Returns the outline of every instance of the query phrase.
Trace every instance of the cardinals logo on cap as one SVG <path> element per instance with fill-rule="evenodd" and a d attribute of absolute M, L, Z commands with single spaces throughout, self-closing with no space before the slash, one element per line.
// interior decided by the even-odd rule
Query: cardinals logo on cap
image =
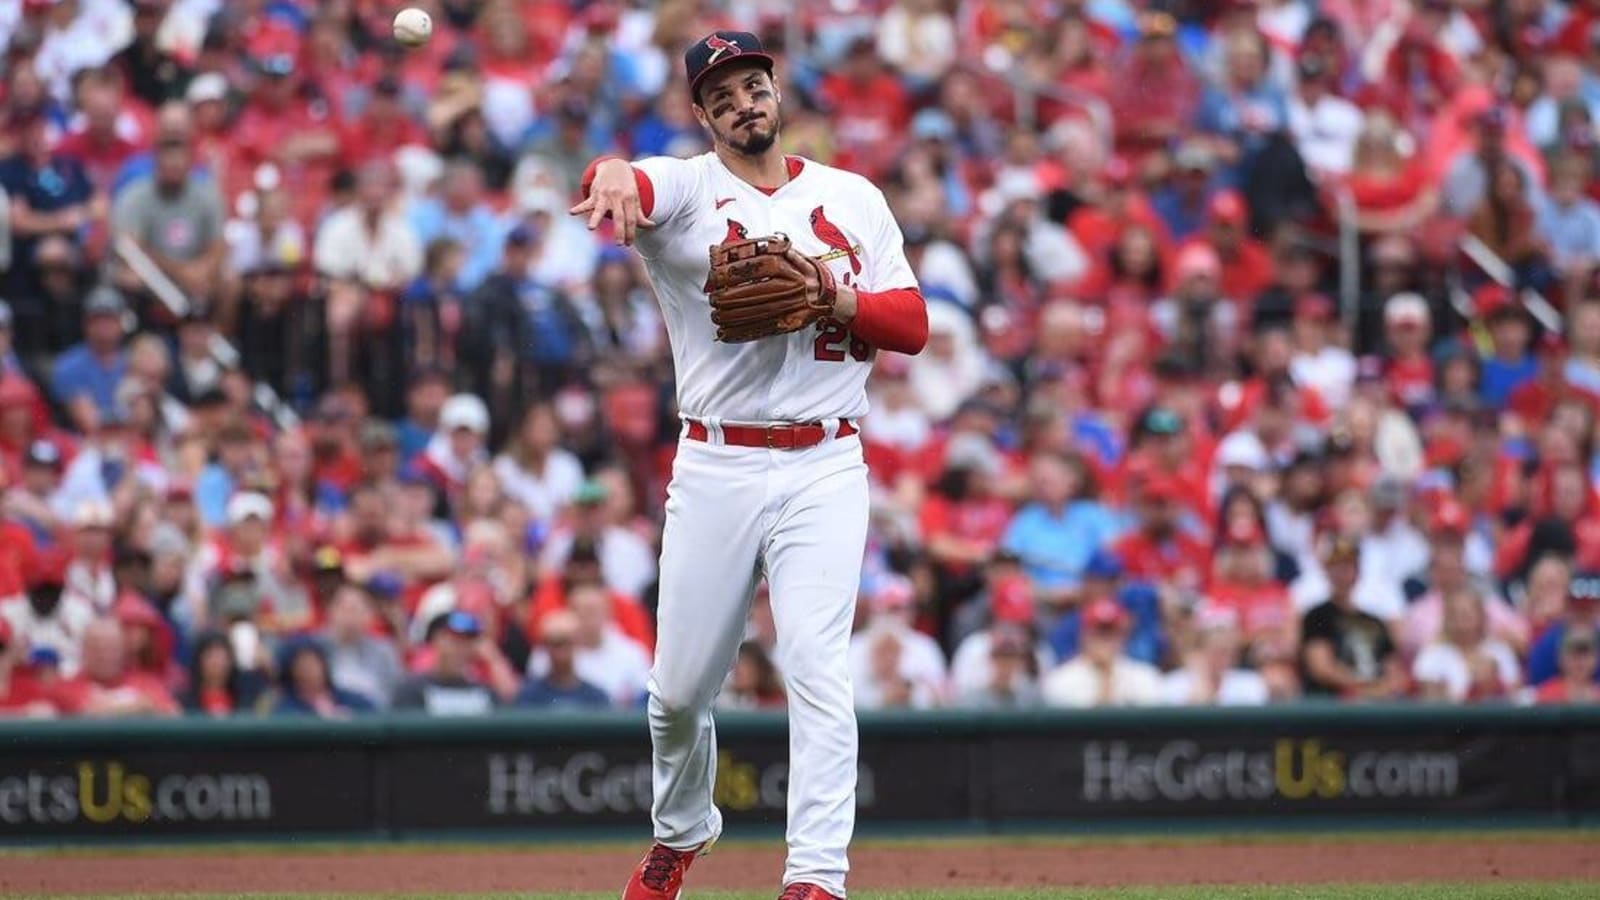
<path fill-rule="evenodd" d="M 827 219 L 822 206 L 818 206 L 810 213 L 809 221 L 815 235 L 830 248 L 831 252 L 819 257 L 823 262 L 845 256 L 849 258 L 852 274 L 859 275 L 861 271 L 861 264 L 859 256 L 860 245 L 852 246 L 844 232 Z"/>
<path fill-rule="evenodd" d="M 706 66 L 716 63 L 724 54 L 735 55 L 741 55 L 743 50 L 735 43 L 714 34 L 706 38 L 706 44 L 712 51 L 707 61 Z"/>

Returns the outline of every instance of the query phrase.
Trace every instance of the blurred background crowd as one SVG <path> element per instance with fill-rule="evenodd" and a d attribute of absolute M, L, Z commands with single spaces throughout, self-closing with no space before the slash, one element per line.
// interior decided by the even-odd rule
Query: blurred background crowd
<path fill-rule="evenodd" d="M 707 150 L 677 69 L 682 47 L 713 28 L 755 29 L 781 57 L 786 151 L 867 173 L 889 196 L 930 308 L 930 346 L 920 357 L 877 356 L 863 438 L 873 477 L 873 523 L 851 660 L 860 707 L 996 708 L 1381 700 L 1595 702 L 1600 611 L 1600 292 L 1596 114 L 1600 112 L 1600 3 L 1593 0 L 830 0 L 429 0 L 434 40 L 407 52 L 387 37 L 394 4 L 367 0 L 15 0 L 0 5 L 0 297 L 0 711 L 26 715 L 476 713 L 512 706 L 638 707 L 651 661 L 660 512 L 678 431 L 665 330 L 637 259 L 565 216 L 585 165 L 599 153 L 689 155 Z M 722 704 L 782 706 L 769 598 L 760 592 Z"/>

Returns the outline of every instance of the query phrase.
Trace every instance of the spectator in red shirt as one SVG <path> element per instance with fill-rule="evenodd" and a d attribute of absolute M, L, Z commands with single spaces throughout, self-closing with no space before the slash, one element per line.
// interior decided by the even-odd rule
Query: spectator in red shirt
<path fill-rule="evenodd" d="M 1250 211 L 1242 195 L 1235 191 L 1225 190 L 1213 194 L 1208 202 L 1206 230 L 1184 244 L 1205 243 L 1215 250 L 1221 263 L 1220 289 L 1223 296 L 1244 302 L 1252 300 L 1275 280 L 1273 259 L 1261 243 L 1250 236 L 1248 229 Z M 1249 320 L 1249 310 L 1247 306 L 1242 312 L 1242 319 Z"/>
<path fill-rule="evenodd" d="M 1202 585 L 1209 567 L 1210 553 L 1205 542 L 1180 529 L 1182 505 L 1186 493 L 1180 483 L 1172 476 L 1154 475 L 1144 482 L 1138 498 L 1139 523 L 1137 528 L 1116 542 L 1112 550 L 1122 562 L 1128 579 L 1170 583 L 1182 588 L 1197 589 Z"/>
<path fill-rule="evenodd" d="M 1538 423 L 1548 421 L 1558 404 L 1572 396 L 1572 391 L 1564 376 L 1564 368 L 1567 357 L 1567 345 L 1559 334 L 1548 332 L 1540 336 L 1534 347 L 1539 368 L 1534 377 L 1522 383 L 1512 391 L 1507 401 L 1507 413 L 1520 421 L 1524 429 L 1531 430 Z"/>
<path fill-rule="evenodd" d="M 1178 24 L 1168 12 L 1151 11 L 1140 14 L 1138 22 L 1140 38 L 1117 71 L 1112 85 L 1111 104 L 1117 113 L 1117 141 L 1119 150 L 1137 159 L 1177 138 L 1191 120 L 1199 97 L 1199 83 L 1188 70 L 1175 39 Z"/>
<path fill-rule="evenodd" d="M 1136 179 L 1137 173 L 1127 160 L 1121 157 L 1113 157 L 1102 166 L 1083 173 L 1086 179 L 1092 176 L 1096 181 L 1087 181 L 1074 191 L 1083 202 L 1072 211 L 1066 223 L 1078 242 L 1092 259 L 1103 262 L 1126 230 L 1137 224 L 1152 230 L 1150 236 L 1160 249 L 1165 240 L 1164 228 Z"/>
<path fill-rule="evenodd" d="M 526 626 L 529 641 L 535 644 L 542 642 L 543 620 L 552 613 L 568 607 L 568 597 L 578 585 L 591 583 L 604 584 L 602 568 L 594 540 L 580 539 L 573 542 L 573 547 L 564 565 L 546 575 L 533 593 Z M 655 641 L 653 627 L 643 607 L 634 598 L 607 588 L 610 605 L 610 621 L 625 635 L 653 652 Z"/>
<path fill-rule="evenodd" d="M 426 531 L 416 530 L 400 533 L 397 526 L 395 510 L 397 500 L 392 491 L 369 483 L 361 483 L 351 492 L 346 514 L 334 527 L 335 545 L 340 554 L 346 575 L 352 580 L 364 583 L 380 573 L 395 576 L 407 592 L 408 606 L 414 606 L 427 582 L 446 576 L 454 562 L 453 552 Z"/>
<path fill-rule="evenodd" d="M 183 680 L 183 674 L 173 655 L 175 639 L 170 626 L 155 608 L 135 592 L 126 591 L 118 599 L 112 611 L 113 617 L 122 624 L 130 670 L 150 675 L 172 690 L 178 688 Z"/>
<path fill-rule="evenodd" d="M 1198 429 L 1185 422 L 1183 417 L 1175 410 L 1158 404 L 1146 410 L 1136 423 L 1130 442 L 1128 467 L 1137 468 L 1149 465 L 1148 476 L 1170 478 L 1182 505 L 1180 512 L 1195 516 L 1204 521 L 1209 520 L 1211 503 L 1208 481 L 1210 449 L 1199 440 Z M 1125 476 L 1132 479 L 1137 473 L 1125 470 Z"/>
<path fill-rule="evenodd" d="M 28 651 L 25 642 L 17 640 L 8 622 L 0 617 L 0 719 L 11 717 L 47 718 L 56 716 L 57 708 L 47 691 L 43 691 L 27 670 L 25 661 Z"/>
<path fill-rule="evenodd" d="M 1431 313 L 1426 301 L 1418 294 L 1406 292 L 1392 296 L 1384 306 L 1385 339 L 1389 351 L 1386 362 L 1385 379 L 1390 397 L 1407 410 L 1419 410 L 1431 404 L 1435 398 L 1433 362 L 1428 350 L 1431 334 Z"/>
<path fill-rule="evenodd" d="M 181 696 L 181 705 L 187 713 L 216 717 L 252 712 L 262 693 L 263 686 L 260 669 L 241 669 L 236 658 L 233 644 L 226 635 L 215 631 L 203 633 L 195 642 L 188 678 L 188 685 Z"/>
<path fill-rule="evenodd" d="M 83 665 L 79 675 L 61 684 L 58 690 L 58 702 L 65 714 L 92 717 L 134 715 L 176 716 L 181 712 L 179 706 L 161 680 L 130 665 L 123 627 L 113 619 L 99 619 L 89 625 L 83 636 Z"/>
<path fill-rule="evenodd" d="M 1108 220 L 1104 228 L 1111 235 L 1103 250 L 1096 254 L 1098 260 L 1077 290 L 1088 302 L 1110 306 L 1127 305 L 1141 310 L 1161 296 L 1166 286 L 1169 261 L 1165 257 L 1159 222 L 1137 221 L 1119 222 Z M 1074 217 L 1075 226 L 1093 227 L 1084 219 L 1100 213 L 1081 211 L 1081 217 Z"/>
<path fill-rule="evenodd" d="M 1597 513 L 1593 490 L 1583 464 L 1571 461 L 1552 466 L 1534 479 L 1533 514 L 1517 526 L 1503 533 L 1496 547 L 1494 569 L 1496 576 L 1503 578 L 1520 578 L 1545 550 L 1565 548 L 1576 555 L 1577 566 L 1592 569 L 1600 560 L 1600 517 Z"/>
<path fill-rule="evenodd" d="M 1414 231 L 1438 206 L 1437 173 L 1429 173 L 1419 153 L 1407 154 L 1413 138 L 1386 113 L 1376 110 L 1368 114 L 1356 144 L 1351 171 L 1345 183 L 1356 206 L 1356 221 L 1359 228 L 1368 233 L 1390 234 Z"/>
<path fill-rule="evenodd" d="M 1058 87 L 1075 95 L 1102 98 L 1109 96 L 1113 87 L 1111 74 L 1104 60 L 1111 58 L 1117 49 L 1118 39 L 1114 31 L 1091 18 L 1081 10 L 1064 13 L 1058 20 L 1046 46 L 1049 52 L 1045 65 L 1053 83 Z M 1077 107 L 1047 98 L 1041 101 L 1041 121 L 1047 127 L 1066 115 L 1076 113 Z"/>
<path fill-rule="evenodd" d="M 962 434 L 951 439 L 945 450 L 945 470 L 931 494 L 925 499 L 919 516 L 924 548 L 937 573 L 941 621 L 950 610 L 982 587 L 982 566 L 992 558 L 1011 516 L 1011 505 L 995 495 L 995 481 L 1004 471 L 1001 458 L 988 437 L 975 434 Z"/>
<path fill-rule="evenodd" d="M 78 88 L 78 106 L 84 121 L 82 129 L 66 135 L 58 144 L 58 153 L 82 164 L 94 191 L 90 213 L 97 219 L 103 218 L 108 208 L 110 193 L 119 170 L 148 144 L 148 134 L 138 134 L 138 129 L 123 115 L 125 99 L 121 77 L 110 68 L 91 71 L 83 75 Z M 124 135 L 125 129 L 141 137 L 137 142 Z"/>
<path fill-rule="evenodd" d="M 1230 522 L 1218 545 L 1213 568 L 1213 580 L 1206 592 L 1209 603 L 1236 615 L 1246 641 L 1252 644 L 1269 644 L 1280 647 L 1293 647 L 1296 640 L 1295 621 L 1287 587 L 1273 578 L 1275 559 L 1264 533 L 1254 521 L 1246 518 Z"/>
<path fill-rule="evenodd" d="M 293 52 L 273 52 L 256 61 L 261 77 L 231 130 L 240 180 L 229 186 L 229 196 L 246 187 L 262 162 L 274 162 L 285 190 L 294 199 L 295 217 L 306 226 L 314 222 L 327 195 L 332 168 L 340 143 L 329 111 L 304 99 Z"/>
<path fill-rule="evenodd" d="M 1436 14 L 1442 9 L 1447 15 L 1452 5 L 1448 0 L 1428 0 L 1420 7 L 1435 14 L 1413 14 L 1402 26 L 1402 32 L 1389 51 L 1374 79 L 1373 98 L 1392 110 L 1405 122 L 1423 122 L 1447 104 L 1462 84 L 1461 67 L 1441 42 L 1443 20 Z"/>
<path fill-rule="evenodd" d="M 339 130 L 340 160 L 352 169 L 371 161 L 390 159 L 396 151 L 408 146 L 428 147 L 428 137 L 421 125 L 408 115 L 402 104 L 402 84 L 394 76 L 382 76 L 374 85 L 365 109 L 345 123 Z"/>
<path fill-rule="evenodd" d="M 910 102 L 899 79 L 883 65 L 872 39 L 864 36 L 851 43 L 838 67 L 823 79 L 818 90 L 823 104 L 831 111 L 835 137 L 846 160 L 835 162 L 841 165 L 851 161 L 871 172 L 888 163 L 888 156 L 899 148 L 895 136 L 904 133 L 910 121 Z"/>

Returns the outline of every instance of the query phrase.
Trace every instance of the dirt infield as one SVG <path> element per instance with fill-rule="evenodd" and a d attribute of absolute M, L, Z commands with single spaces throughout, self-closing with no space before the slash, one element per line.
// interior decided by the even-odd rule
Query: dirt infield
<path fill-rule="evenodd" d="M 1138 845 L 964 843 L 866 844 L 853 849 L 851 887 L 862 889 L 1225 884 L 1266 885 L 1430 881 L 1559 880 L 1600 882 L 1600 841 L 1593 838 L 1421 840 L 1379 836 L 1369 840 L 1341 839 L 1325 847 L 1316 842 L 1187 842 Z M 353 849 L 348 852 L 225 852 L 129 854 L 20 854 L 0 856 L 0 895 L 73 893 L 294 892 L 384 893 L 609 890 L 622 885 L 639 852 L 631 849 L 432 850 L 421 846 L 397 849 Z M 759 889 L 777 886 L 782 864 L 782 847 L 722 846 L 697 865 L 691 881 L 700 888 Z"/>

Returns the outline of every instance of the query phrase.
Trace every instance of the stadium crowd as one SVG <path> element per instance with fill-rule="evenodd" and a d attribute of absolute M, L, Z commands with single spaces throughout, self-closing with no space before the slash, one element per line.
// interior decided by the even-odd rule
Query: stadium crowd
<path fill-rule="evenodd" d="M 1600 4 L 1591 0 L 1155 0 L 664 0 L 430 0 L 434 40 L 406 51 L 387 37 L 394 5 L 363 0 L 21 0 L 0 5 L 0 270 L 0 711 L 21 715 L 479 713 L 502 707 L 637 707 L 649 670 L 659 516 L 678 432 L 665 330 L 636 258 L 565 215 L 586 164 L 600 153 L 689 155 L 706 149 L 676 63 L 686 43 L 717 26 L 754 29 L 782 56 L 787 151 L 869 174 L 889 196 L 930 308 L 931 344 L 920 357 L 877 356 L 863 438 L 874 485 L 873 525 L 851 658 L 860 706 L 1011 708 L 1417 698 L 1448 702 L 1596 702 L 1600 627 L 1600 205 Z M 769 598 L 759 591 L 721 704 L 782 706 Z"/>

